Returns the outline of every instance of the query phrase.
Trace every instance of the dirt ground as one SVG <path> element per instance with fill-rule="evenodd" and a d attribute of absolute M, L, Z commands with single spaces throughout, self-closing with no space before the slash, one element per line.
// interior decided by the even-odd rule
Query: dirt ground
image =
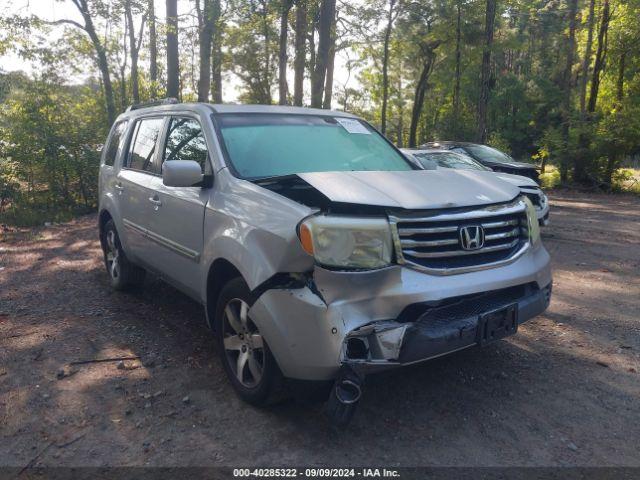
<path fill-rule="evenodd" d="M 341 466 L 428 466 L 451 465 L 476 466 L 640 466 L 640 200 L 636 197 L 556 193 L 552 195 L 552 225 L 543 229 L 543 240 L 552 257 L 554 269 L 554 297 L 547 313 L 523 325 L 516 336 L 481 349 L 475 348 L 417 366 L 368 378 L 365 396 L 352 424 L 344 432 L 329 428 L 320 405 L 304 405 L 289 401 L 263 411 L 249 406 L 237 399 L 224 375 L 200 306 L 159 280 L 149 280 L 140 292 L 129 295 L 110 291 L 98 244 L 95 215 L 69 223 L 8 235 L 0 244 L 0 466 L 91 466 L 134 465 L 177 466 L 307 466 L 318 465 Z M 142 361 L 91 363 L 65 368 L 68 362 L 119 356 L 140 356 Z"/>

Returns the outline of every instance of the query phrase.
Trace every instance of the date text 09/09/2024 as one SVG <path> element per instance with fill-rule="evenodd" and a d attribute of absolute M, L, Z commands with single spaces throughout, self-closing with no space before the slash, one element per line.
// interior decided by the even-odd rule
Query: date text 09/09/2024
<path fill-rule="evenodd" d="M 266 478 L 282 477 L 286 478 L 355 478 L 399 478 L 400 474 L 397 470 L 382 468 L 307 468 L 303 470 L 295 468 L 257 468 L 253 469 L 233 469 L 233 476 L 237 478 L 249 477 Z"/>

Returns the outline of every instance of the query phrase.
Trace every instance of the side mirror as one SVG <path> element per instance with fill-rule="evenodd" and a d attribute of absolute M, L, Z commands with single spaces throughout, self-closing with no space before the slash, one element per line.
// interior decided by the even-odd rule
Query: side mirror
<path fill-rule="evenodd" d="M 174 187 L 188 187 L 195 186 L 204 180 L 200 164 L 198 162 L 191 160 L 172 160 L 170 161 L 164 161 L 162 168 L 163 185 Z"/>

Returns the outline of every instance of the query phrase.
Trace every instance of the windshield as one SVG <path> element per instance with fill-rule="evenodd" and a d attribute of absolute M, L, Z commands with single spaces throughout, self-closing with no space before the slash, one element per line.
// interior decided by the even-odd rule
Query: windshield
<path fill-rule="evenodd" d="M 451 152 L 440 152 L 426 153 L 423 152 L 419 153 L 412 153 L 425 168 L 429 168 L 429 162 L 435 162 L 438 168 L 445 168 L 469 170 L 490 170 L 467 156 Z"/>
<path fill-rule="evenodd" d="M 219 114 L 216 118 L 229 161 L 241 177 L 250 179 L 274 176 L 281 176 L 307 172 L 346 171 L 404 171 L 413 169 L 409 162 L 379 134 L 364 122 L 350 118 L 308 115 L 280 114 Z"/>
<path fill-rule="evenodd" d="M 491 147 L 484 145 L 470 145 L 465 147 L 468 150 L 475 156 L 481 160 L 485 161 L 494 162 L 512 162 L 514 161 L 510 156 Z"/>

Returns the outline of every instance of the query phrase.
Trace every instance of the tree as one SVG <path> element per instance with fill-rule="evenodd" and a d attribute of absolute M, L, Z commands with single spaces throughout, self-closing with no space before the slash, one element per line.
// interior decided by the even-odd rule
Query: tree
<path fill-rule="evenodd" d="M 211 84 L 211 95 L 213 103 L 222 103 L 222 53 L 221 49 L 222 41 L 222 24 L 220 20 L 221 16 L 221 4 L 220 0 L 211 0 L 213 4 L 213 10 L 215 27 L 214 29 L 212 41 L 211 66 L 212 81 Z"/>
<path fill-rule="evenodd" d="M 211 77 L 212 79 L 211 67 L 212 47 L 213 35 L 216 28 L 217 17 L 216 12 L 216 7 L 213 0 L 203 0 L 203 4 L 201 9 L 200 0 L 196 0 L 196 9 L 198 18 L 199 34 L 199 67 L 198 90 L 198 102 L 208 102 L 211 85 Z"/>
<path fill-rule="evenodd" d="M 381 121 L 381 133 L 386 134 L 388 96 L 389 92 L 389 77 L 388 73 L 389 57 L 389 48 L 393 24 L 398 15 L 398 8 L 396 8 L 396 0 L 389 0 L 389 2 L 386 27 L 384 33 L 384 42 L 382 64 L 382 87 L 383 91 L 382 98 Z"/>
<path fill-rule="evenodd" d="M 166 0 L 166 24 L 167 31 L 166 35 L 167 63 L 167 97 L 179 98 L 180 97 L 178 43 L 178 29 L 177 6 L 177 0 Z"/>
<path fill-rule="evenodd" d="M 293 104 L 297 106 L 302 106 L 303 98 L 303 88 L 306 57 L 306 40 L 308 35 L 307 10 L 307 0 L 296 0 L 295 38 L 294 80 L 294 93 Z"/>
<path fill-rule="evenodd" d="M 318 42 L 318 50 L 316 55 L 314 69 L 312 74 L 311 105 L 314 109 L 322 107 L 325 82 L 330 53 L 332 32 L 335 22 L 335 14 L 336 0 L 322 0 L 319 13 Z"/>
<path fill-rule="evenodd" d="M 131 75 L 132 95 L 134 103 L 140 103 L 139 84 L 138 61 L 140 47 L 142 42 L 144 27 L 146 20 L 147 13 L 146 12 L 142 15 L 138 35 L 136 41 L 135 27 L 133 18 L 132 5 L 131 0 L 125 0 L 125 17 L 129 34 L 129 46 L 131 58 Z"/>
<path fill-rule="evenodd" d="M 487 137 L 487 112 L 490 88 L 491 64 L 491 53 L 493 42 L 495 17 L 496 13 L 496 0 L 486 0 L 485 30 L 485 36 L 484 47 L 482 55 L 482 60 L 480 84 L 480 90 L 478 104 L 478 117 L 477 140 L 480 143 L 486 143 Z"/>
<path fill-rule="evenodd" d="M 282 0 L 280 19 L 279 51 L 278 58 L 279 72 L 278 76 L 279 94 L 279 105 L 285 105 L 288 103 L 288 86 L 286 77 L 288 56 L 287 53 L 288 27 L 290 11 L 293 5 L 293 0 Z"/>
<path fill-rule="evenodd" d="M 150 90 L 150 94 L 153 99 L 157 96 L 158 70 L 157 61 L 157 44 L 156 21 L 154 0 L 148 0 L 148 9 L 147 13 L 149 20 L 149 53 L 150 75 L 151 86 Z"/>
<path fill-rule="evenodd" d="M 587 111 L 591 113 L 595 112 L 600 84 L 601 73 L 604 68 L 606 49 L 607 36 L 610 18 L 610 11 L 609 0 L 604 0 L 604 4 L 602 10 L 602 16 L 598 36 L 598 43 L 592 78 L 590 93 L 587 109 Z"/>
<path fill-rule="evenodd" d="M 564 153 L 560 167 L 561 180 L 566 183 L 568 176 L 569 146 L 569 133 L 571 117 L 572 69 L 574 61 L 575 42 L 576 20 L 577 8 L 578 0 L 569 0 L 569 9 L 568 13 L 569 19 L 569 31 L 568 40 L 566 44 L 566 56 L 565 67 L 562 79 L 563 90 L 562 115 L 562 135 L 564 146 Z M 583 176 L 581 172 L 579 176 Z"/>
<path fill-rule="evenodd" d="M 435 51 L 441 43 L 441 40 L 426 41 L 421 45 L 422 57 L 422 65 L 419 77 L 414 92 L 414 100 L 411 118 L 409 141 L 409 147 L 413 147 L 417 146 L 417 130 L 423 108 L 425 96 L 428 88 L 428 81 L 433 69 L 436 56 Z"/>
<path fill-rule="evenodd" d="M 461 66 L 461 0 L 457 0 L 456 7 L 457 16 L 456 17 L 456 35 L 455 58 L 455 75 L 452 104 L 453 112 L 453 132 L 457 137 L 460 117 L 460 88 Z"/>
<path fill-rule="evenodd" d="M 97 33 L 92 15 L 89 6 L 89 0 L 70 0 L 82 16 L 84 24 L 77 23 L 76 21 L 67 19 L 58 20 L 51 23 L 58 24 L 63 23 L 72 25 L 84 31 L 89 37 L 95 51 L 97 63 L 101 75 L 105 97 L 107 115 L 107 119 L 110 125 L 114 122 L 116 114 L 112 83 L 111 84 L 110 69 L 105 48 Z"/>

